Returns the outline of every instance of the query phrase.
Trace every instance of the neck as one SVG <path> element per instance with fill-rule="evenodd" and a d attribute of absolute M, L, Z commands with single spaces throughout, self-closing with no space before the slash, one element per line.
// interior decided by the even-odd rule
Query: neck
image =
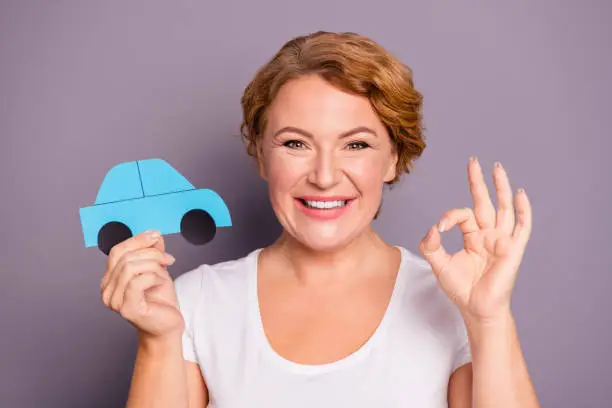
<path fill-rule="evenodd" d="M 269 249 L 278 254 L 278 261 L 283 263 L 283 269 L 289 269 L 300 284 L 309 285 L 327 285 L 337 282 L 344 282 L 348 279 L 354 279 L 359 273 L 375 270 L 381 259 L 380 255 L 392 248 L 376 234 L 370 226 L 368 229 L 347 244 L 322 251 L 306 246 L 284 231 L 279 238 Z"/>

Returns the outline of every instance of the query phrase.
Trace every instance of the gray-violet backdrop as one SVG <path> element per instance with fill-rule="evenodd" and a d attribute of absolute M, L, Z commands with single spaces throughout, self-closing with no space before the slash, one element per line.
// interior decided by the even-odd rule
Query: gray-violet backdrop
<path fill-rule="evenodd" d="M 199 188 L 213 188 L 228 202 L 235 226 L 219 231 L 214 241 L 203 248 L 190 245 L 179 235 L 167 236 L 168 249 L 179 261 L 170 269 L 174 277 L 200 264 L 236 258 L 271 242 L 281 230 L 269 205 L 266 188 L 237 136 L 241 115 L 239 97 L 256 71 L 291 37 L 319 30 L 359 32 L 376 40 L 413 68 L 417 88 L 424 94 L 428 146 L 413 172 L 396 188 L 385 192 L 383 210 L 374 227 L 390 243 L 402 245 L 414 252 L 427 229 L 448 209 L 471 205 L 465 166 L 470 155 L 478 155 L 492 192 L 492 163 L 499 159 L 508 170 L 513 188 L 525 187 L 534 208 L 533 232 L 514 292 L 513 306 L 527 363 L 544 407 L 610 407 L 612 355 L 610 237 L 612 199 L 611 166 L 607 158 L 612 149 L 608 127 L 612 103 L 611 4 L 604 1 L 347 1 L 312 0 L 307 2 L 265 1 L 16 1 L 0 1 L 0 266 L 0 407 L 120 407 L 125 403 L 136 349 L 135 329 L 101 304 L 99 285 L 107 258 L 95 248 L 84 248 L 78 209 L 93 203 L 104 174 L 116 163 L 154 157 L 164 157 Z M 450 250 L 458 250 L 461 237 L 455 228 L 444 240 Z"/>

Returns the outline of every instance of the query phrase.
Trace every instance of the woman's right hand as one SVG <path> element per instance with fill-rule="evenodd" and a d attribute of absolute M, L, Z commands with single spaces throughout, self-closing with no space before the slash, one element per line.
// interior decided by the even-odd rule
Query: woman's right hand
<path fill-rule="evenodd" d="M 118 244 L 112 248 L 109 254 L 106 271 L 101 281 L 101 292 L 103 303 L 109 308 L 117 312 L 139 330 L 139 334 L 145 337 L 153 339 L 162 339 L 180 336 L 184 327 L 184 322 L 178 304 L 174 288 L 173 281 L 166 268 L 175 262 L 173 257 L 166 253 L 163 238 L 158 231 L 147 231 L 130 238 Z"/>

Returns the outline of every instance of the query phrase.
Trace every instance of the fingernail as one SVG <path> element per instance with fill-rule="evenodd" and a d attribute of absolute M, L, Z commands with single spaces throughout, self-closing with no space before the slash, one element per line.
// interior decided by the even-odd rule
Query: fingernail
<path fill-rule="evenodd" d="M 518 191 L 518 193 L 524 193 L 525 192 L 524 188 L 519 188 Z"/>
<path fill-rule="evenodd" d="M 165 253 L 165 255 L 168 260 L 172 265 L 176 260 L 171 254 L 167 253 Z"/>
<path fill-rule="evenodd" d="M 470 156 L 469 159 L 470 162 L 474 162 L 476 158 L 475 156 Z"/>
<path fill-rule="evenodd" d="M 150 239 L 155 240 L 159 238 L 160 238 L 161 234 L 159 231 L 155 230 L 150 230 L 146 232 L 147 237 Z"/>
<path fill-rule="evenodd" d="M 502 166 L 500 162 L 498 161 L 497 160 L 494 164 L 496 168 L 502 168 Z"/>
<path fill-rule="evenodd" d="M 441 222 L 439 226 L 439 232 L 444 232 L 444 230 L 446 226 L 446 220 L 445 220 L 441 221 Z"/>

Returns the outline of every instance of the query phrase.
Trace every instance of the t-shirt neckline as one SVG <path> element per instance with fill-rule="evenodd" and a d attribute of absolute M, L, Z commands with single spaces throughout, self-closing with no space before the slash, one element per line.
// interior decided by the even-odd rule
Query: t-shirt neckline
<path fill-rule="evenodd" d="M 381 339 L 396 312 L 405 284 L 406 274 L 406 263 L 409 256 L 401 246 L 393 246 L 400 251 L 401 258 L 392 293 L 384 314 L 378 326 L 368 340 L 358 349 L 347 356 L 333 362 L 313 365 L 294 362 L 283 357 L 274 350 L 266 337 L 260 312 L 257 286 L 258 264 L 259 255 L 263 248 L 259 248 L 251 252 L 249 257 L 248 280 L 248 306 L 251 324 L 252 338 L 257 348 L 262 354 L 264 359 L 280 368 L 294 373 L 305 374 L 317 374 L 336 370 L 354 364 L 369 354 L 371 350 Z"/>

